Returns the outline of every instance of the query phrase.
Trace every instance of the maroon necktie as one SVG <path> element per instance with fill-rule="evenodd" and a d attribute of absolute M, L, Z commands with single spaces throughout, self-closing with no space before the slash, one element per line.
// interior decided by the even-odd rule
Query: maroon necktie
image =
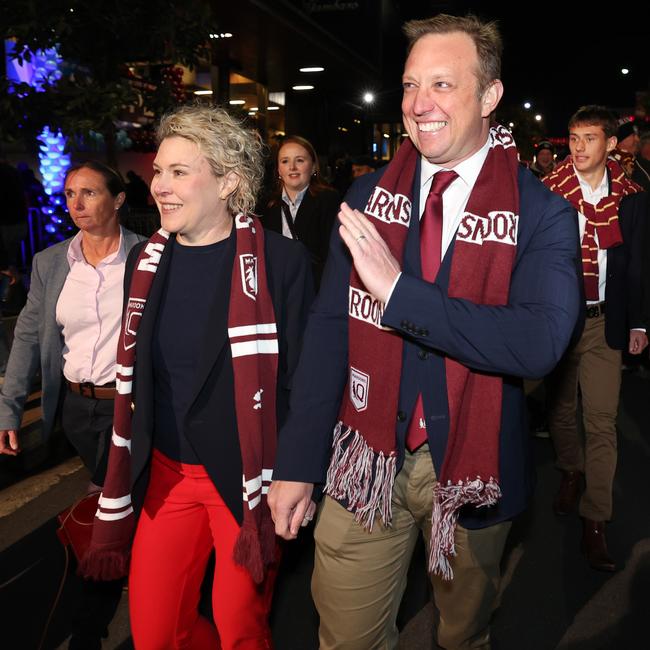
<path fill-rule="evenodd" d="M 457 176 L 455 171 L 439 171 L 434 175 L 420 223 L 420 247 L 422 278 L 429 282 L 434 282 L 440 266 L 441 258 L 443 211 L 442 194 Z M 407 434 L 406 445 L 410 451 L 414 451 L 422 445 L 427 439 L 423 406 L 421 393 L 419 393 Z"/>

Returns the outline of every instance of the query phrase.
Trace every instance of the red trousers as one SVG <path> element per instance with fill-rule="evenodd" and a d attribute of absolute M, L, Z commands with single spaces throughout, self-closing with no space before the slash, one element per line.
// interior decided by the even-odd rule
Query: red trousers
<path fill-rule="evenodd" d="M 259 586 L 255 584 L 247 571 L 233 562 L 232 555 L 240 527 L 217 491 L 202 465 L 187 465 L 172 460 L 154 450 L 150 480 L 134 541 L 129 580 L 129 602 L 132 634 L 136 650 L 168 650 L 177 649 L 206 650 L 266 650 L 273 647 L 268 622 L 275 572 L 271 571 L 265 583 Z M 215 626 L 197 612 L 200 588 L 212 548 L 216 554 L 212 599 Z"/>

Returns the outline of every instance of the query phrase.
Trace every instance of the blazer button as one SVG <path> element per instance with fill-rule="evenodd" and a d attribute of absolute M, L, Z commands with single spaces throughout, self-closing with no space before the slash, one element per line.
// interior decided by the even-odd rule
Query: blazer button
<path fill-rule="evenodd" d="M 397 421 L 400 422 L 405 422 L 407 417 L 405 412 L 400 410 L 397 413 Z"/>
<path fill-rule="evenodd" d="M 420 360 L 425 360 L 429 357 L 428 352 L 422 349 L 421 348 L 418 352 L 418 356 Z"/>
<path fill-rule="evenodd" d="M 429 335 L 429 331 L 425 328 L 424 328 L 420 330 L 420 335 L 426 337 L 430 336 Z"/>
<path fill-rule="evenodd" d="M 408 329 L 409 325 L 409 322 L 406 320 L 402 320 L 400 325 L 401 325 L 402 328 L 407 329 Z"/>

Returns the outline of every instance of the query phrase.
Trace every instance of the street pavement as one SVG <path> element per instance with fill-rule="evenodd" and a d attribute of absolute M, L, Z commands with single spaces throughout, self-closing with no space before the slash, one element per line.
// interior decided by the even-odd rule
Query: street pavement
<path fill-rule="evenodd" d="M 577 516 L 559 519 L 552 514 L 551 503 L 559 482 L 550 439 L 533 439 L 537 470 L 537 489 L 529 511 L 515 521 L 504 559 L 501 607 L 494 617 L 492 650 L 642 650 L 650 647 L 645 625 L 650 611 L 650 416 L 650 378 L 624 372 L 619 424 L 619 462 L 615 485 L 615 516 L 607 531 L 611 550 L 623 568 L 613 575 L 591 571 L 579 553 L 580 522 Z M 66 649 L 71 618 L 80 597 L 80 583 L 71 560 L 66 570 L 66 553 L 56 537 L 56 514 L 84 495 L 88 474 L 60 434 L 46 446 L 38 444 L 37 392 L 28 410 L 32 419 L 22 458 L 0 457 L 0 577 L 0 606 L 4 623 L 0 639 L 1 650 Z M 311 650 L 317 648 L 317 618 L 309 596 L 311 543 L 308 537 L 289 549 L 277 587 L 272 623 L 276 650 Z M 432 631 L 435 614 L 431 603 L 420 609 L 428 590 L 421 577 L 424 555 L 421 548 L 412 568 L 414 577 L 400 615 L 400 650 L 437 650 Z M 126 591 L 103 646 L 105 650 L 127 650 L 133 647 L 129 635 Z"/>

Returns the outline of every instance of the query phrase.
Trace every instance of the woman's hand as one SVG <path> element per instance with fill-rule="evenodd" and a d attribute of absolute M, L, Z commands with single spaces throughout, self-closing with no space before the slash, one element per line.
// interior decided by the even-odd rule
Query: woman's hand
<path fill-rule="evenodd" d="M 19 444 L 18 435 L 16 430 L 0 430 L 0 454 L 15 456 L 21 451 Z"/>

